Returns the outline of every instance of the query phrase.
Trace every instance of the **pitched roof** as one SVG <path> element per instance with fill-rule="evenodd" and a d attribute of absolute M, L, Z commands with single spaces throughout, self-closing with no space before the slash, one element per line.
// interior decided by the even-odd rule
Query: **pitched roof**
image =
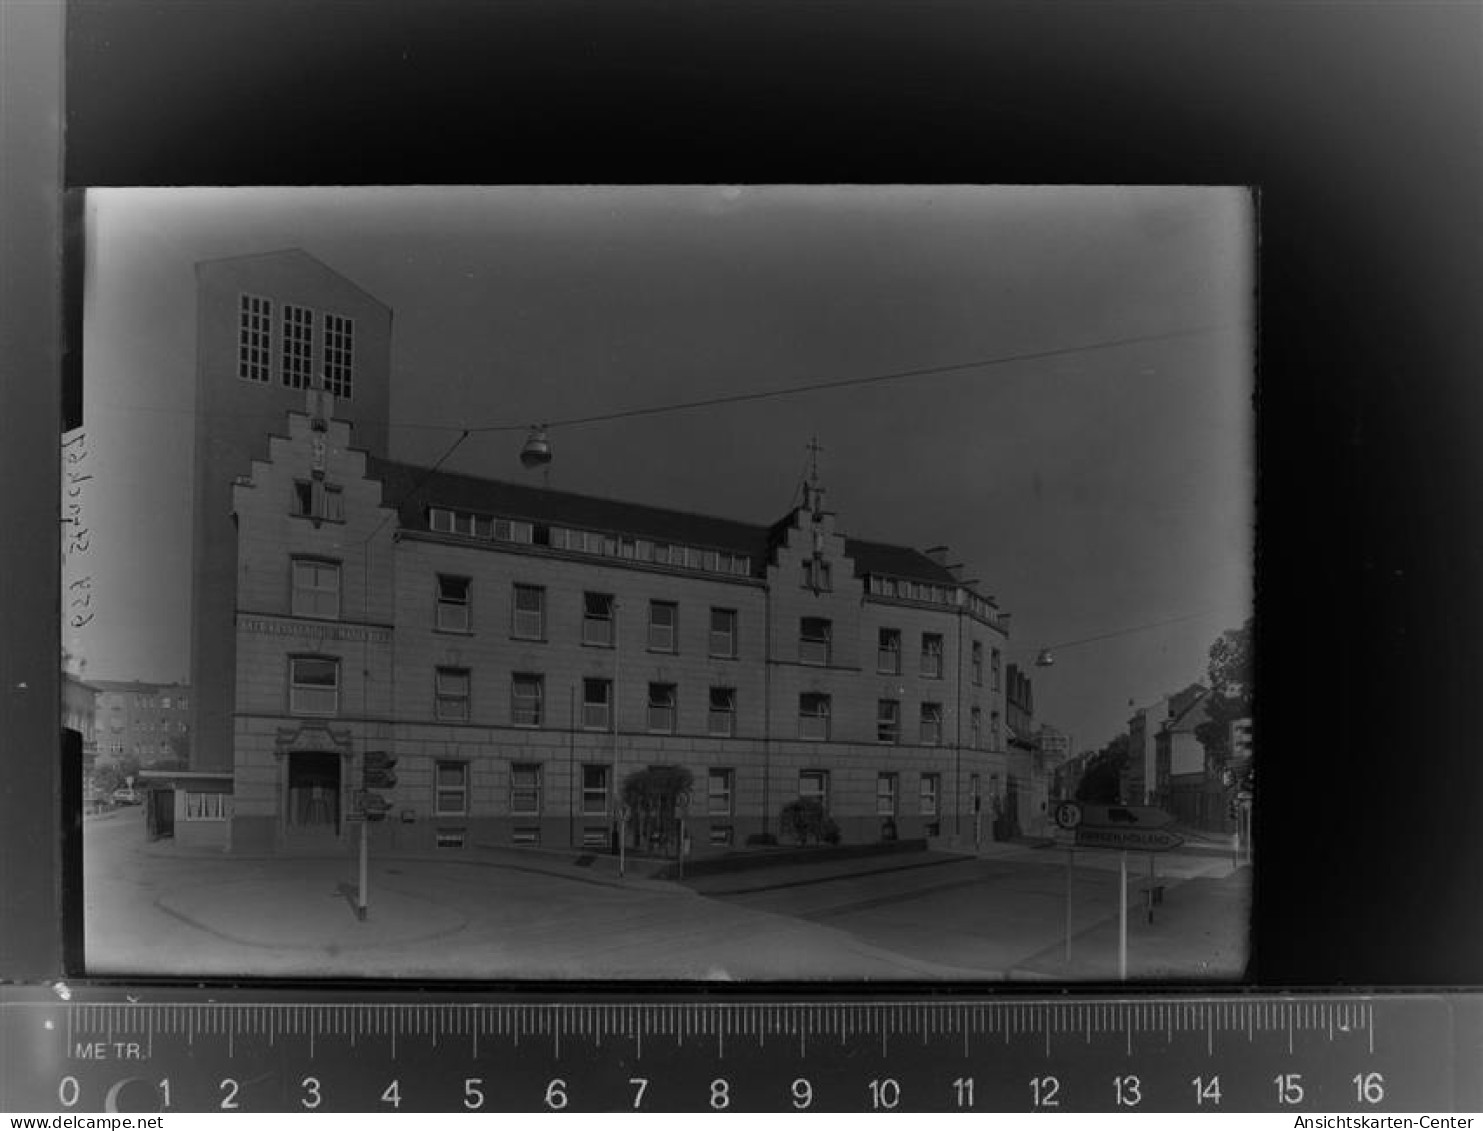
<path fill-rule="evenodd" d="M 797 512 L 769 526 L 604 498 L 428 469 L 367 455 L 367 476 L 382 482 L 387 505 L 395 506 L 403 529 L 429 531 L 429 505 L 499 517 L 626 535 L 747 555 L 759 574 Z M 950 571 L 919 551 L 905 547 L 846 538 L 846 552 L 855 562 L 855 575 L 883 574 L 942 585 L 957 584 Z"/>

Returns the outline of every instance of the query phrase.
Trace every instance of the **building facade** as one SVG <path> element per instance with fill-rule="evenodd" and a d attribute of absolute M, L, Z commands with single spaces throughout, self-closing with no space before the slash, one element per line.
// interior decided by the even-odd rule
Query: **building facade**
<path fill-rule="evenodd" d="M 91 684 L 93 717 L 90 726 L 98 758 L 103 761 L 115 761 L 129 757 L 145 768 L 177 759 L 190 745 L 191 688 L 177 683 L 164 684 L 135 681 L 92 680 Z"/>
<path fill-rule="evenodd" d="M 849 843 L 896 837 L 973 837 L 975 813 L 1000 807 L 1011 783 L 1004 665 L 1009 618 L 947 564 L 946 550 L 924 551 L 848 537 L 811 479 L 803 503 L 769 526 L 430 470 L 393 461 L 386 453 L 390 311 L 310 257 L 293 252 L 202 265 L 195 552 L 192 763 L 174 807 L 195 806 L 194 829 L 235 850 L 335 850 L 368 807 L 386 814 L 371 833 L 383 848 L 454 851 L 479 845 L 605 848 L 639 833 L 620 805 L 624 779 L 651 767 L 683 767 L 691 785 L 678 810 L 695 850 L 725 850 L 777 832 L 783 806 L 802 797 L 822 801 Z"/>
<path fill-rule="evenodd" d="M 368 761 L 390 759 L 396 784 L 380 791 L 391 813 L 375 834 L 393 846 L 419 850 L 484 845 L 610 847 L 621 784 L 634 770 L 683 766 L 693 782 L 684 815 L 694 845 L 721 849 L 778 830 L 778 815 L 792 799 L 818 797 L 850 841 L 972 834 L 975 809 L 1009 787 L 1003 658 L 1007 629 L 996 607 L 925 552 L 845 537 L 813 483 L 806 503 L 769 527 L 437 472 L 374 458 L 354 448 L 349 425 L 325 411 L 294 413 L 233 493 L 239 551 L 232 840 L 238 848 L 308 848 L 344 838 Z"/>

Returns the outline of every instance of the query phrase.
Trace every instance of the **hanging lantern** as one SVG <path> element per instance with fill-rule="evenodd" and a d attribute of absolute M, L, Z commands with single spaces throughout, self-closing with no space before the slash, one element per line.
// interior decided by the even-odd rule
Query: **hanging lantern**
<path fill-rule="evenodd" d="M 520 454 L 520 460 L 523 466 L 529 469 L 545 466 L 551 462 L 553 457 L 550 443 L 544 427 L 532 427 L 530 433 Z"/>
<path fill-rule="evenodd" d="M 1046 667 L 1053 666 L 1055 661 L 1052 652 L 1048 649 L 1044 649 L 1040 651 L 1035 660 L 1035 666 L 1040 667 Z"/>

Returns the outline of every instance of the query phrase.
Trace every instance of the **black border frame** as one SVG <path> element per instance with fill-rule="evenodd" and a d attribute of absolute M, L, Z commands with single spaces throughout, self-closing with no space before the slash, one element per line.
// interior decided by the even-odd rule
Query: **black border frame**
<path fill-rule="evenodd" d="M 0 916 L 0 979 L 35 982 L 76 971 L 67 850 L 78 823 L 64 804 L 57 744 L 59 582 L 55 546 L 58 422 L 84 418 L 77 353 L 80 311 L 76 248 L 61 190 L 87 185 L 279 183 L 1116 182 L 1245 184 L 1259 192 L 1261 224 L 1257 729 L 1263 751 L 1254 973 L 1262 985 L 1483 985 L 1483 851 L 1480 669 L 1483 483 L 1475 431 L 1483 416 L 1482 98 L 1483 8 L 1475 4 L 1042 2 L 864 1 L 853 4 L 594 2 L 231 0 L 205 5 L 154 0 L 76 0 L 65 6 L 1 4 L 0 323 L 7 373 L 0 390 L 6 546 L 0 600 L 0 889 L 24 913 Z"/>

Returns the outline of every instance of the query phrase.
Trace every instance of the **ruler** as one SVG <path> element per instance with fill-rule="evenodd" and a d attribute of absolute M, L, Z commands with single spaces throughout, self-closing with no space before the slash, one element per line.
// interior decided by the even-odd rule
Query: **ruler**
<path fill-rule="evenodd" d="M 611 995 L 587 990 L 537 999 L 509 993 L 447 994 L 83 987 L 10 990 L 0 994 L 0 1110 L 48 1112 L 626 1111 L 1351 1112 L 1478 1110 L 1483 1107 L 1483 996 L 1475 994 L 1195 994 L 1010 996 L 990 995 L 789 997 L 758 992 Z"/>

